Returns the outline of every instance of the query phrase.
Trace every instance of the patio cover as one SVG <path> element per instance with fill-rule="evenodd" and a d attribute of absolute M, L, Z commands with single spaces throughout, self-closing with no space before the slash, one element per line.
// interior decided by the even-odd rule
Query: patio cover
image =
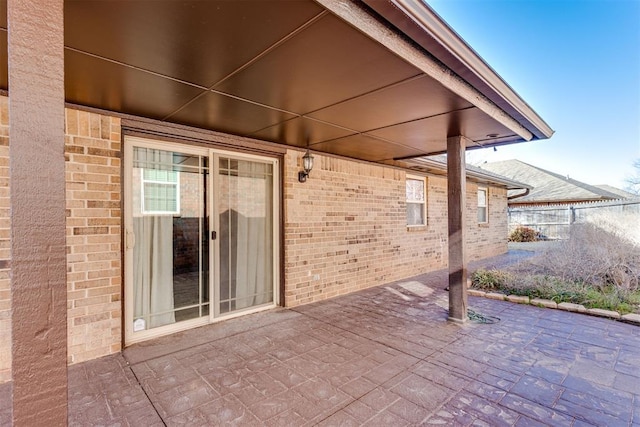
<path fill-rule="evenodd" d="M 553 132 L 482 59 L 425 4 L 416 0 L 369 0 L 362 2 L 328 0 L 158 1 L 95 1 L 64 1 L 65 97 L 68 103 L 214 130 L 291 145 L 369 161 L 391 163 L 398 159 L 445 152 L 447 137 L 463 135 L 470 141 L 469 148 L 497 145 L 550 137 Z M 6 2 L 0 6 L 0 52 L 6 52 L 7 38 Z M 8 89 L 7 55 L 0 56 L 0 89 Z"/>

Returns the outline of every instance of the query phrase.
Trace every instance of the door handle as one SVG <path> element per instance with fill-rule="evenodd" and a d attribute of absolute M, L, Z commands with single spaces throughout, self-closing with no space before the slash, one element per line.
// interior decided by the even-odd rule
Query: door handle
<path fill-rule="evenodd" d="M 135 245 L 135 233 L 129 230 L 127 230 L 126 233 L 126 249 L 132 249 Z"/>
<path fill-rule="evenodd" d="M 215 231 L 211 231 L 211 240 L 216 240 L 217 238 L 217 232 Z"/>

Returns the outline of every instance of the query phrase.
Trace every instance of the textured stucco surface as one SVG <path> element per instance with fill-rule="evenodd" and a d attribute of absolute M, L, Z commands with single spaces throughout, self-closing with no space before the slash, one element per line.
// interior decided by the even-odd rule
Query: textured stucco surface
<path fill-rule="evenodd" d="M 11 248 L 12 254 L 11 294 L 12 302 L 12 385 L 13 421 L 14 426 L 61 425 L 67 421 L 66 318 L 67 311 L 66 288 L 64 138 L 64 93 L 63 0 L 25 1 L 8 2 L 8 52 L 10 97 L 9 101 L 10 149 Z"/>

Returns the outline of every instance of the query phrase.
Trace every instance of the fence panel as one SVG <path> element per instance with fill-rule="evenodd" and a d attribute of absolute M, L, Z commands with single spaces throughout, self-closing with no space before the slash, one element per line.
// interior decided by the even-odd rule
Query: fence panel
<path fill-rule="evenodd" d="M 508 208 L 508 215 L 509 233 L 520 226 L 532 228 L 548 239 L 567 239 L 569 235 L 571 224 L 578 222 L 587 222 L 596 220 L 604 217 L 614 221 L 617 217 L 624 218 L 627 222 L 629 217 L 637 217 L 637 223 L 640 228 L 640 199 L 633 199 L 629 200 L 620 200 L 604 202 L 598 202 L 568 205 L 544 206 L 533 206 L 512 208 Z"/>

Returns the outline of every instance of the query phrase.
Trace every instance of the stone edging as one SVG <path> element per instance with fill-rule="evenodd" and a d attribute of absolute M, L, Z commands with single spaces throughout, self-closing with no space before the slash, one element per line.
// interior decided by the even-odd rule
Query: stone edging
<path fill-rule="evenodd" d="M 522 304 L 528 304 L 540 307 L 556 309 L 612 319 L 619 320 L 637 325 L 640 325 L 640 314 L 633 313 L 622 315 L 618 312 L 614 311 L 599 309 L 587 309 L 582 305 L 564 302 L 559 304 L 551 300 L 541 299 L 535 298 L 531 299 L 527 296 L 510 295 L 506 295 L 502 293 L 492 292 L 487 292 L 474 289 L 468 289 L 467 292 L 470 296 L 482 297 L 497 300 L 507 301 Z"/>

